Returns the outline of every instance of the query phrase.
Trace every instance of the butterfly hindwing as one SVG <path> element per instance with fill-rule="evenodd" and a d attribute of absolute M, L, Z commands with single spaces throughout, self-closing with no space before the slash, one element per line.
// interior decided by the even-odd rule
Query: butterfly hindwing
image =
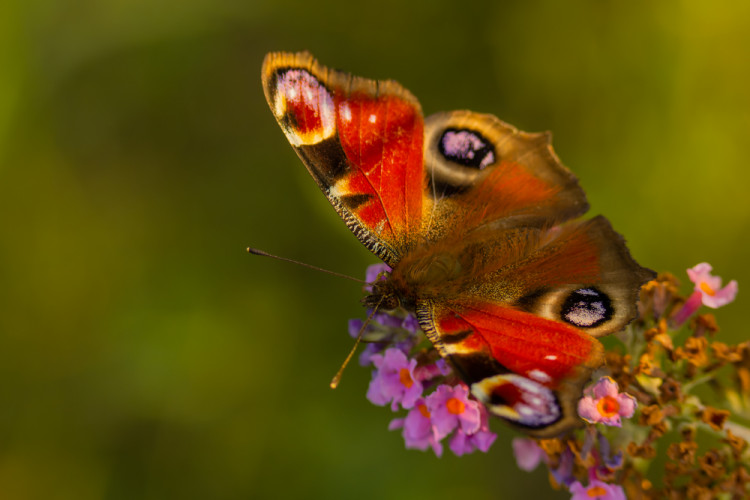
<path fill-rule="evenodd" d="M 410 93 L 394 81 L 377 81 L 356 77 L 321 66 L 307 53 L 290 54 L 273 52 L 266 57 L 262 70 L 263 87 L 270 107 L 290 142 L 331 203 L 361 242 L 390 265 L 397 261 L 415 236 L 420 234 L 426 178 L 423 163 L 424 123 L 419 103 Z"/>
<path fill-rule="evenodd" d="M 575 403 L 591 372 L 603 363 L 603 348 L 597 340 L 576 328 L 503 305 L 484 302 L 468 304 L 421 301 L 416 310 L 422 327 L 444 357 L 450 360 L 472 392 L 492 412 L 538 437 L 554 436 L 564 430 L 581 424 L 575 410 Z"/>

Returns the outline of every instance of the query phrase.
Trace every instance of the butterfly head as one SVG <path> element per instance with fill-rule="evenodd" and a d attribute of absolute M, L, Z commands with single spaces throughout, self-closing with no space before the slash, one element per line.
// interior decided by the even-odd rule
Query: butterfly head
<path fill-rule="evenodd" d="M 362 300 L 366 308 L 372 309 L 376 308 L 380 310 L 386 310 L 388 311 L 396 309 L 402 306 L 402 302 L 391 279 L 386 278 L 377 280 L 371 284 L 372 292 Z"/>

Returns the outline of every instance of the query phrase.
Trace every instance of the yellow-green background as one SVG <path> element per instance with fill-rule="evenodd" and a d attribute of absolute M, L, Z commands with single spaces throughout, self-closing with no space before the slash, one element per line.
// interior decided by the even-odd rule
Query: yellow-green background
<path fill-rule="evenodd" d="M 724 341 L 747 339 L 745 285 L 750 282 L 750 179 L 747 148 L 750 141 L 750 3 L 743 1 L 411 1 L 358 2 L 243 0 L 11 0 L 0 5 L 0 498 L 55 499 L 433 498 L 510 499 L 554 497 L 541 470 L 528 474 L 516 469 L 508 446 L 514 432 L 495 421 L 499 438 L 490 453 L 459 458 L 405 450 L 399 433 L 386 431 L 392 413 L 365 401 L 369 371 L 352 365 L 337 392 L 326 386 L 351 345 L 345 321 L 361 314 L 358 285 L 291 265 L 247 256 L 247 244 L 359 277 L 373 259 L 339 221 L 283 137 L 265 103 L 258 75 L 266 51 L 309 49 L 325 64 L 370 77 L 397 79 L 419 97 L 426 112 L 464 108 L 493 113 L 526 131 L 553 130 L 557 154 L 579 177 L 595 213 L 606 213 L 642 265 L 683 275 L 685 268 L 706 260 L 722 275 L 740 280 L 739 300 L 718 313 Z"/>

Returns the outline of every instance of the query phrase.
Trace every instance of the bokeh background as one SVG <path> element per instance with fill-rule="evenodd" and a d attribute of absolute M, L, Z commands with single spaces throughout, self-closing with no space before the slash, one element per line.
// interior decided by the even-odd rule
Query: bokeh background
<path fill-rule="evenodd" d="M 750 282 L 750 177 L 746 150 L 750 141 L 750 2 L 553 0 L 463 2 L 382 0 L 378 2 L 237 0 L 11 0 L 0 5 L 0 495 L 9 499 L 243 499 L 247 498 L 474 499 L 568 498 L 549 489 L 545 472 L 523 473 L 516 468 L 508 445 L 515 433 L 496 421 L 499 438 L 489 453 L 459 458 L 405 450 L 400 433 L 385 430 L 392 414 L 365 401 L 369 370 L 350 366 L 338 391 L 327 385 L 352 343 L 346 332 L 347 318 L 362 316 L 357 284 L 283 263 L 247 256 L 248 245 L 360 277 L 375 260 L 339 221 L 283 137 L 264 101 L 258 72 L 266 51 L 310 49 L 323 63 L 369 77 L 397 79 L 419 97 L 426 113 L 463 108 L 492 113 L 526 131 L 552 130 L 557 154 L 579 177 L 595 213 L 606 213 L 642 265 L 684 276 L 684 269 L 704 260 L 721 275 L 740 280 L 739 300 L 717 313 L 724 341 L 748 339 L 745 284 Z"/>

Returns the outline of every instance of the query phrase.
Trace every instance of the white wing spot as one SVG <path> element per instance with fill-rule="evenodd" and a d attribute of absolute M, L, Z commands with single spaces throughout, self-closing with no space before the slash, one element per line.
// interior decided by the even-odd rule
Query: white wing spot
<path fill-rule="evenodd" d="M 338 185 L 333 185 L 328 188 L 328 195 L 331 197 L 339 199 L 342 195 L 342 193 L 340 190 L 337 186 Z"/>
<path fill-rule="evenodd" d="M 369 122 L 374 124 L 375 123 L 377 118 L 375 114 L 371 114 L 368 119 Z"/>
<path fill-rule="evenodd" d="M 544 359 L 553 361 L 557 359 L 558 357 L 555 355 L 546 355 Z"/>
<path fill-rule="evenodd" d="M 527 374 L 530 378 L 539 382 L 548 382 L 553 379 L 546 373 L 538 369 L 535 369 L 528 372 Z"/>
<path fill-rule="evenodd" d="M 518 413 L 524 416 L 529 416 L 534 415 L 535 412 L 529 407 L 525 405 L 517 405 L 515 409 L 516 409 Z"/>
<path fill-rule="evenodd" d="M 351 110 L 348 104 L 349 103 L 344 103 L 341 107 L 341 111 L 343 120 L 347 122 L 351 122 L 352 116 Z"/>

